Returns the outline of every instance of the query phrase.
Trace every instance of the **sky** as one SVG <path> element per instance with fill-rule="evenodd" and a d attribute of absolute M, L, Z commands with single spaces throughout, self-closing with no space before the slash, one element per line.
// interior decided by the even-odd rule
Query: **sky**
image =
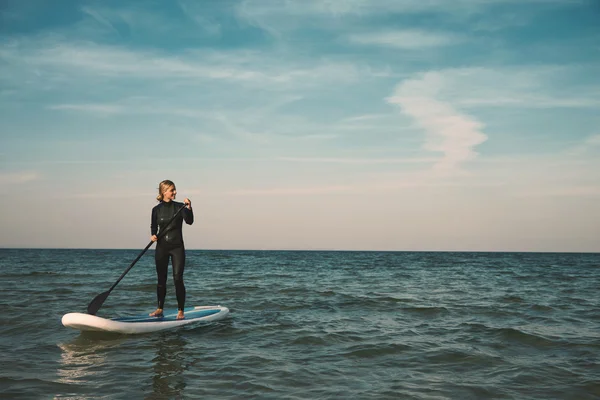
<path fill-rule="evenodd" d="M 51 248 L 142 248 L 149 242 L 151 213 L 160 180 L 175 181 L 179 200 L 191 199 L 197 221 L 183 230 L 187 249 L 600 252 L 600 3 L 596 0 L 185 0 L 145 1 L 5 0 L 0 3 L 0 195 L 0 247 Z"/>

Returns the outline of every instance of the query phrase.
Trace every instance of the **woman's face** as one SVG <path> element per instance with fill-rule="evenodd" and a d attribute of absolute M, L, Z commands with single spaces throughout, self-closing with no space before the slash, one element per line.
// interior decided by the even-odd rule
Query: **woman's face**
<path fill-rule="evenodd" d="M 177 191 L 176 190 L 175 186 L 169 186 L 171 187 L 167 188 L 163 194 L 163 201 L 168 202 L 175 199 Z"/>

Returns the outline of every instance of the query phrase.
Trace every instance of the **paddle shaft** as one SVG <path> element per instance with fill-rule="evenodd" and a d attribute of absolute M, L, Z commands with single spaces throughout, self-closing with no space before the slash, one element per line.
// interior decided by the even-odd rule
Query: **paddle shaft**
<path fill-rule="evenodd" d="M 97 296 L 89 303 L 87 311 L 88 311 L 88 314 L 95 315 L 102 305 L 108 296 L 112 291 L 124 277 L 133 267 L 145 253 L 152 245 L 155 241 L 150 241 L 148 244 L 135 259 L 130 265 L 121 275 L 116 282 L 112 285 L 108 291 L 104 292 Z M 168 227 L 175 219 L 179 214 L 186 206 L 185 203 L 173 216 L 167 223 L 156 238 L 160 239 L 166 232 Z"/>

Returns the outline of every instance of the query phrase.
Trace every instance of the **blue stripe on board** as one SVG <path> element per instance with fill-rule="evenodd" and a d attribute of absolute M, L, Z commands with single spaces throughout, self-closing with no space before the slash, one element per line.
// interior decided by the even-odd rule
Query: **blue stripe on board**
<path fill-rule="evenodd" d="M 173 310 L 165 310 L 162 318 L 151 317 L 146 314 L 136 316 L 111 318 L 114 321 L 135 323 L 146 322 L 160 322 L 177 321 L 176 317 L 177 315 L 177 309 Z M 186 320 L 202 318 L 208 316 L 219 313 L 221 309 L 206 309 L 196 310 L 192 307 L 193 308 L 185 308 L 184 311 Z"/>

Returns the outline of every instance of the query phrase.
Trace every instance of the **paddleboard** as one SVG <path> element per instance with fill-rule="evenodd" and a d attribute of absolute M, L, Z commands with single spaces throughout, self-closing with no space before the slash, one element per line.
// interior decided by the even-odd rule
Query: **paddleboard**
<path fill-rule="evenodd" d="M 228 308 L 220 306 L 197 306 L 184 309 L 185 319 L 176 320 L 177 310 L 165 310 L 162 317 L 151 317 L 147 314 L 132 316 L 111 318 L 109 319 L 83 313 L 71 313 L 65 314 L 62 318 L 62 323 L 64 326 L 82 331 L 93 331 L 110 332 L 128 334 L 136 334 L 154 332 L 183 326 L 194 323 L 215 321 L 225 318 L 229 312 Z"/>

